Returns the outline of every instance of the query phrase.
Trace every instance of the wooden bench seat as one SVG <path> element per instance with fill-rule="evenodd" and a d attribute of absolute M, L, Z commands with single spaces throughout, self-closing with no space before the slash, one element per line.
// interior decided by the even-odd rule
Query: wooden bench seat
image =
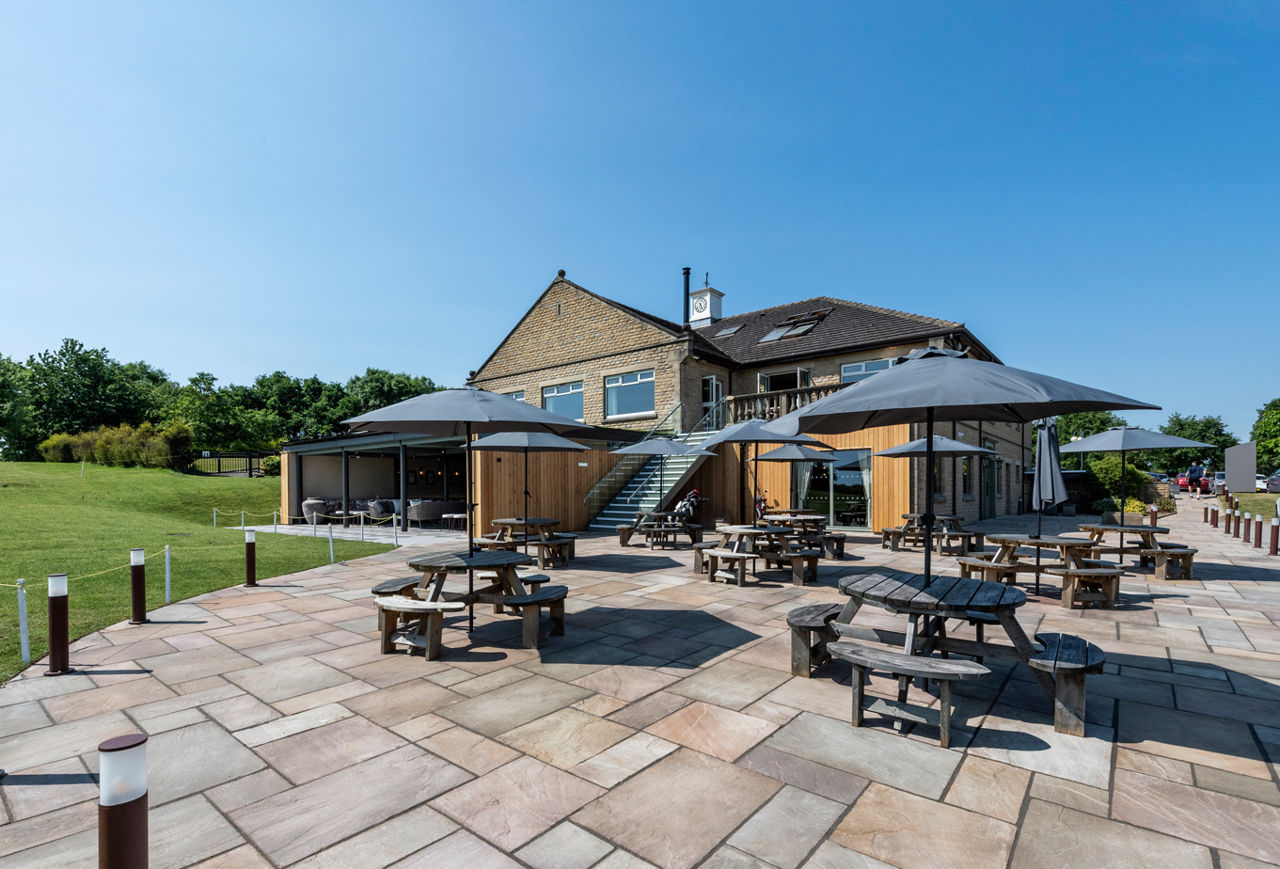
<path fill-rule="evenodd" d="M 812 604 L 791 609 L 787 615 L 787 622 L 791 632 L 791 671 L 793 675 L 807 677 L 830 656 L 827 651 L 828 643 L 836 641 L 840 638 L 831 624 L 842 610 L 842 604 Z"/>
<path fill-rule="evenodd" d="M 619 536 L 619 545 L 625 547 L 629 545 L 629 542 L 636 529 L 635 524 L 619 524 L 614 527 Z"/>
<path fill-rule="evenodd" d="M 1099 602 L 1106 609 L 1113 609 L 1118 595 L 1118 583 L 1123 570 L 1117 567 L 1070 567 L 1057 566 L 1046 568 L 1044 572 L 1063 577 L 1061 604 L 1064 608 L 1072 608 L 1075 603 Z"/>
<path fill-rule="evenodd" d="M 474 544 L 476 548 L 490 551 L 515 551 L 519 546 L 521 541 L 514 538 L 510 538 L 502 540 L 492 537 L 480 537 L 474 539 Z"/>
<path fill-rule="evenodd" d="M 985 543 L 984 533 L 979 532 L 947 530 L 935 530 L 934 535 L 936 550 L 940 555 L 946 552 L 961 555 L 982 549 Z"/>
<path fill-rule="evenodd" d="M 1015 583 L 1018 570 L 1016 565 L 997 564 L 986 558 L 969 556 L 957 558 L 960 568 L 960 573 L 963 578 L 967 578 L 977 575 L 984 580 L 994 582 L 1003 581 L 1011 585 Z"/>
<path fill-rule="evenodd" d="M 1139 549 L 1141 567 L 1153 566 L 1154 578 L 1163 581 L 1169 579 L 1168 569 L 1171 563 L 1176 565 L 1177 574 L 1174 578 L 1189 580 L 1193 579 L 1193 560 L 1198 551 L 1182 545 L 1176 548 L 1168 548 L 1163 545 L 1158 549 Z"/>
<path fill-rule="evenodd" d="M 545 569 L 558 563 L 562 566 L 567 566 L 569 558 L 569 551 L 576 539 L 559 536 L 555 536 L 545 539 L 533 540 L 529 541 L 536 549 L 536 557 L 539 569 Z"/>
<path fill-rule="evenodd" d="M 817 581 L 817 563 L 823 552 L 817 549 L 798 549 L 784 552 L 772 551 L 763 553 L 762 557 L 768 565 L 774 565 L 784 568 L 788 566 L 791 568 L 793 585 L 803 586 L 807 580 Z"/>
<path fill-rule="evenodd" d="M 739 552 L 728 549 L 716 547 L 703 550 L 703 555 L 708 561 L 708 579 L 712 581 L 719 579 L 741 586 L 745 584 L 746 570 L 746 561 L 760 557 L 759 553 L 751 552 Z M 720 562 L 725 562 L 726 568 L 720 570 Z"/>
<path fill-rule="evenodd" d="M 852 725 L 861 727 L 864 710 L 912 724 L 924 723 L 938 726 L 941 747 L 950 747 L 951 681 L 980 678 L 989 675 L 990 670 L 981 663 L 960 659 L 945 659 L 911 655 L 857 644 L 842 640 L 828 645 L 827 650 L 832 657 L 850 662 L 853 667 L 852 690 Z M 863 686 L 868 669 L 886 672 L 897 678 L 899 685 L 899 699 L 895 701 L 877 698 L 864 706 Z M 916 677 L 938 681 L 941 701 L 938 709 L 910 705 L 905 702 L 910 681 Z"/>
<path fill-rule="evenodd" d="M 376 597 L 391 595 L 403 595 L 421 582 L 423 577 L 420 573 L 412 576 L 399 577 L 383 581 L 372 588 L 371 593 Z"/>
<path fill-rule="evenodd" d="M 710 549 L 718 548 L 722 545 L 717 542 L 700 542 L 692 544 L 694 575 L 700 575 L 706 572 L 707 568 L 707 560 L 705 556 L 705 552 Z"/>
<path fill-rule="evenodd" d="M 1099 647 L 1073 635 L 1053 633 L 1035 635 L 1036 642 L 1043 646 L 1043 650 L 1029 659 L 1027 663 L 1032 668 L 1053 675 L 1055 684 L 1054 707 L 1054 731 L 1080 736 L 1084 736 L 1086 700 L 1085 678 L 1087 673 L 1100 671 L 1106 656 Z"/>
<path fill-rule="evenodd" d="M 546 607 L 550 618 L 552 635 L 564 635 L 564 603 L 568 590 L 567 586 L 554 586 L 548 585 L 522 596 L 505 597 L 502 602 L 504 606 L 520 609 L 523 623 L 522 636 L 522 647 L 532 649 L 537 648 L 541 609 Z"/>
<path fill-rule="evenodd" d="M 839 532 L 825 532 L 821 535 L 822 541 L 822 546 L 826 558 L 834 560 L 845 558 L 845 547 L 847 538 L 846 534 Z"/>
<path fill-rule="evenodd" d="M 463 610 L 466 606 L 460 602 L 431 602 L 397 595 L 377 597 L 381 648 L 383 654 L 391 653 L 397 644 L 406 645 L 413 649 L 422 649 L 427 659 L 434 660 L 440 658 L 442 643 L 443 613 Z M 410 625 L 416 621 L 417 627 L 410 630 Z"/>

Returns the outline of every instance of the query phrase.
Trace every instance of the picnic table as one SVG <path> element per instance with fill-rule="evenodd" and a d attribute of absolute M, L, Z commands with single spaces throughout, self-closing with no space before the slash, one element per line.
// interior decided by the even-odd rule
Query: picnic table
<path fill-rule="evenodd" d="M 810 513 L 790 512 L 792 513 L 766 513 L 765 521 L 775 525 L 791 528 L 791 536 L 806 546 L 822 548 L 827 522 L 827 517 L 819 514 Z"/>
<path fill-rule="evenodd" d="M 1166 527 L 1146 525 L 1123 525 L 1096 523 L 1085 523 L 1078 526 L 1081 531 L 1087 533 L 1094 544 L 1095 551 L 1110 551 L 1122 554 L 1124 534 L 1129 534 L 1138 537 L 1141 545 L 1137 548 L 1152 550 L 1161 548 L 1157 536 L 1169 534 L 1170 529 Z M 1106 534 L 1120 534 L 1120 540 L 1114 550 L 1106 546 L 1104 540 Z"/>
<path fill-rule="evenodd" d="M 978 563 L 971 559 L 961 559 L 962 566 L 980 569 L 987 579 L 994 573 L 1011 576 L 1019 572 L 1035 573 L 1035 593 L 1040 594 L 1039 579 L 1041 573 L 1049 573 L 1063 577 L 1063 606 L 1069 608 L 1077 601 L 1098 600 L 1110 609 L 1116 600 L 1121 570 L 1113 564 L 1094 560 L 1090 557 L 1097 544 L 1093 539 L 1050 535 L 1005 534 L 986 536 L 1000 547 L 991 560 Z M 1040 549 L 1058 550 L 1059 560 L 1048 564 L 1019 562 L 1016 552 L 1020 546 Z M 1080 585 L 1100 586 L 1102 591 L 1096 592 L 1079 590 Z"/>
<path fill-rule="evenodd" d="M 491 522 L 498 530 L 494 537 L 475 541 L 492 549 L 513 549 L 521 541 L 527 554 L 529 544 L 533 543 L 536 549 L 539 566 L 544 569 L 558 560 L 561 564 L 567 564 L 575 537 L 555 534 L 549 530 L 560 524 L 559 519 L 540 517 L 512 517 L 495 519 Z M 515 534 L 517 528 L 525 529 L 520 535 Z"/>

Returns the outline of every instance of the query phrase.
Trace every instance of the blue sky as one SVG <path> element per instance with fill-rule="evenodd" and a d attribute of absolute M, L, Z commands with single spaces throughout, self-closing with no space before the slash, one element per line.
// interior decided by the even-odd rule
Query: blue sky
<path fill-rule="evenodd" d="M 680 317 L 680 267 L 710 273 L 729 313 L 824 294 L 963 322 L 1007 363 L 1123 393 L 1187 414 L 1217 414 L 1244 440 L 1261 404 L 1279 395 L 1276 271 L 1280 256 L 1280 5 L 1264 2 L 1129 3 L 538 3 L 6 4 L 0 12 L 0 352 L 21 359 L 72 336 L 123 361 L 144 359 L 183 381 L 200 369 L 237 384 L 274 370 L 341 381 L 371 366 L 413 372 L 456 386 L 478 365 L 562 267 L 581 285 L 674 320 Z M 1129 413 L 1129 422 L 1156 427 L 1165 413 Z"/>

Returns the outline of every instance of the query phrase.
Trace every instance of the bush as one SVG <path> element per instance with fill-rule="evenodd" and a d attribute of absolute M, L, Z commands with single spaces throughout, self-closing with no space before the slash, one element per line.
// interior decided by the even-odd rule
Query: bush
<path fill-rule="evenodd" d="M 190 427 L 182 422 L 175 422 L 162 431 L 157 429 L 150 423 L 144 423 L 136 429 L 126 424 L 114 428 L 102 427 L 96 430 L 72 434 L 61 433 L 53 435 L 40 445 L 40 452 L 47 462 L 90 462 L 123 466 L 141 466 L 176 469 L 180 470 L 186 467 L 189 458 L 192 436 Z"/>
<path fill-rule="evenodd" d="M 1173 497 L 1166 495 L 1158 495 L 1155 501 L 1155 505 L 1158 511 L 1162 514 L 1173 514 L 1177 512 L 1176 507 L 1176 503 Z"/>
<path fill-rule="evenodd" d="M 1119 501 L 1115 498 L 1108 497 L 1095 501 L 1092 505 L 1092 511 L 1096 513 L 1119 512 Z M 1145 514 L 1149 511 L 1147 504 L 1136 498 L 1126 498 L 1123 512 Z"/>
<path fill-rule="evenodd" d="M 1122 464 L 1119 455 L 1108 455 L 1088 460 L 1089 479 L 1098 493 L 1117 499 L 1121 496 L 1121 474 Z M 1129 464 L 1124 469 L 1124 488 L 1127 495 L 1142 494 L 1151 483 L 1151 478 L 1145 473 Z"/>
<path fill-rule="evenodd" d="M 73 437 L 64 433 L 59 433 L 51 436 L 41 443 L 38 449 L 45 462 L 73 462 L 72 447 L 74 441 Z"/>
<path fill-rule="evenodd" d="M 260 462 L 260 466 L 264 476 L 280 476 L 281 472 L 281 460 L 279 455 L 270 455 L 262 458 Z"/>

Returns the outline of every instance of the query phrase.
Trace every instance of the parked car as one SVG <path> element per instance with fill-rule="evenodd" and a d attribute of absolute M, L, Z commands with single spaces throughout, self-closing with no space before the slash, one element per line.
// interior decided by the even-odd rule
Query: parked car
<path fill-rule="evenodd" d="M 1269 493 L 1280 493 L 1280 469 L 1267 478 L 1266 491 Z"/>
<path fill-rule="evenodd" d="M 1213 474 L 1211 491 L 1215 493 L 1220 493 L 1224 491 L 1226 486 L 1226 471 L 1218 471 Z"/>
<path fill-rule="evenodd" d="M 1256 474 L 1255 492 L 1267 492 L 1267 477 L 1262 474 Z"/>

